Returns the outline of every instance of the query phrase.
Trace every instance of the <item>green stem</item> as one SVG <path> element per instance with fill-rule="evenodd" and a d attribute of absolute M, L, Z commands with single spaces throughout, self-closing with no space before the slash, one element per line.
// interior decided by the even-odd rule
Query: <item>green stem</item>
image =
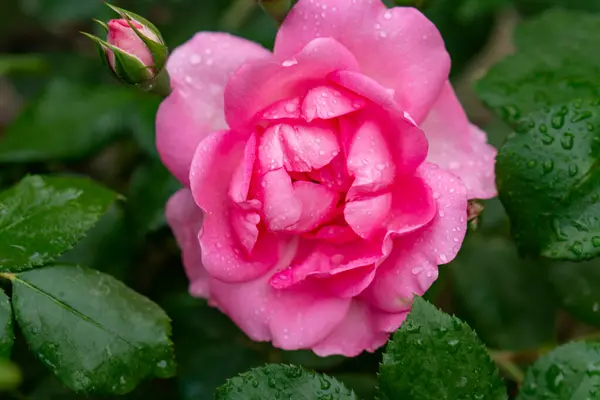
<path fill-rule="evenodd" d="M 501 371 L 505 373 L 509 377 L 519 385 L 521 385 L 524 379 L 524 373 L 520 367 L 508 357 L 505 356 L 504 353 L 500 352 L 489 351 L 490 356 L 494 361 Z"/>
<path fill-rule="evenodd" d="M 5 272 L 7 273 L 0 273 L 0 278 L 12 281 L 16 278 L 16 274 L 12 273 L 11 273 Z"/>
<path fill-rule="evenodd" d="M 145 91 L 164 97 L 169 96 L 172 90 L 170 84 L 170 78 L 166 69 L 167 68 L 163 68 L 161 72 L 151 81 L 147 83 L 143 84 L 141 88 Z"/>

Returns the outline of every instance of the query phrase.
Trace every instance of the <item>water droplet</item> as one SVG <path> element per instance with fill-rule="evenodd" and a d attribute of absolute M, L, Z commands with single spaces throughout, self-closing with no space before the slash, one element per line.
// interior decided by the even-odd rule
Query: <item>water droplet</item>
<path fill-rule="evenodd" d="M 575 164 L 570 164 L 569 167 L 569 176 L 574 177 L 578 172 L 578 166 Z"/>
<path fill-rule="evenodd" d="M 582 255 L 583 251 L 583 246 L 581 242 L 577 241 L 575 241 L 569 250 L 575 255 L 578 256 Z"/>
<path fill-rule="evenodd" d="M 573 148 L 574 142 L 574 136 L 573 134 L 569 132 L 565 132 L 561 141 L 562 146 L 565 150 L 569 150 Z"/>
<path fill-rule="evenodd" d="M 534 168 L 537 164 L 538 163 L 534 160 L 531 160 L 526 163 L 526 164 L 528 168 Z"/>
<path fill-rule="evenodd" d="M 468 381 L 468 379 L 464 376 L 460 378 L 459 379 L 456 384 L 456 387 L 465 387 L 467 385 Z"/>
<path fill-rule="evenodd" d="M 561 129 L 564 125 L 564 116 L 561 114 L 557 114 L 553 116 L 551 120 L 551 124 L 554 129 Z"/>
<path fill-rule="evenodd" d="M 547 385 L 550 389 L 554 391 L 558 389 L 564 379 L 564 375 L 561 369 L 557 364 L 553 364 L 547 371 L 545 376 Z"/>
<path fill-rule="evenodd" d="M 554 164 L 552 160 L 547 160 L 542 163 L 542 168 L 544 173 L 546 174 L 552 172 L 553 168 L 554 168 Z"/>
<path fill-rule="evenodd" d="M 574 123 L 579 122 L 592 117 L 594 115 L 588 110 L 584 110 L 586 111 L 578 112 L 571 118 L 571 122 Z"/>
<path fill-rule="evenodd" d="M 389 10 L 385 12 L 383 16 L 384 19 L 388 20 L 392 19 L 393 14 L 391 14 L 393 13 Z"/>

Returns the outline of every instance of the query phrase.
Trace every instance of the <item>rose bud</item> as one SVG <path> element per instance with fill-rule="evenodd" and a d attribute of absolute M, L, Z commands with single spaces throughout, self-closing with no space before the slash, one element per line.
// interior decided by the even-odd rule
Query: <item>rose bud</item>
<path fill-rule="evenodd" d="M 107 40 L 105 41 L 97 37 L 83 33 L 97 44 L 103 58 L 117 78 L 130 85 L 139 85 L 144 89 L 159 92 L 165 95 L 169 93 L 168 76 L 163 72 L 168 54 L 168 50 L 164 43 L 159 31 L 154 25 L 145 19 L 131 12 L 108 5 L 120 15 L 121 19 L 113 19 L 106 24 L 100 21 L 96 21 L 107 31 Z"/>

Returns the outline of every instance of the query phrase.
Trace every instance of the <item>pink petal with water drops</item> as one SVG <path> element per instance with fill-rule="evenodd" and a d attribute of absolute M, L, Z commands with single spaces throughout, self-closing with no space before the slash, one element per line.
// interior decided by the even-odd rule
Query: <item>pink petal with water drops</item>
<path fill-rule="evenodd" d="M 419 174 L 431 189 L 437 205 L 437 212 L 432 220 L 426 225 L 410 233 L 395 239 L 393 251 L 380 266 L 373 282 L 365 292 L 364 296 L 372 305 L 388 312 L 399 312 L 408 310 L 412 302 L 413 294 L 422 295 L 438 277 L 437 267 L 453 260 L 458 252 L 465 235 L 467 225 L 466 220 L 467 199 L 466 188 L 460 179 L 434 165 L 425 163 L 419 170 Z"/>
<path fill-rule="evenodd" d="M 396 175 L 395 163 L 386 139 L 381 131 L 381 127 L 375 120 L 369 119 L 367 114 L 359 113 L 340 120 L 342 141 L 345 145 L 346 161 L 347 170 L 354 180 L 347 196 L 349 200 L 358 195 L 376 192 L 383 190 L 390 186 Z"/>
<path fill-rule="evenodd" d="M 316 183 L 305 181 L 295 181 L 293 185 L 295 196 L 301 203 L 301 215 L 299 221 L 295 224 L 287 229 L 291 233 L 299 234 L 313 230 L 328 220 L 335 211 L 340 197 L 339 193 L 329 189 L 322 185 Z"/>
<path fill-rule="evenodd" d="M 277 169 L 268 172 L 260 178 L 261 194 L 261 198 L 263 205 L 263 211 L 265 223 L 268 229 L 272 231 L 282 231 L 292 227 L 300 220 L 302 213 L 302 202 L 296 196 L 291 179 L 284 169 Z"/>
<path fill-rule="evenodd" d="M 210 278 L 202 264 L 202 255 L 200 245 L 198 238 L 198 234 L 202 227 L 203 217 L 203 212 L 196 204 L 189 189 L 181 189 L 170 198 L 166 206 L 166 219 L 174 234 L 178 244 L 182 251 L 182 259 L 190 284 L 189 288 L 191 295 L 206 298 L 209 296 L 209 282 Z"/>
<path fill-rule="evenodd" d="M 441 36 L 434 24 L 415 8 L 399 7 L 389 9 L 379 0 L 300 0 L 287 16 L 278 33 L 274 52 L 277 57 L 290 58 L 316 37 L 331 37 L 343 45 L 357 58 L 362 73 L 374 79 L 382 85 L 391 88 L 395 91 L 394 97 L 403 110 L 407 111 L 417 122 L 421 122 L 440 92 L 450 70 L 450 59 Z"/>
<path fill-rule="evenodd" d="M 354 112 L 364 107 L 368 103 L 365 99 L 351 92 L 340 87 L 329 86 L 319 86 L 311 89 L 307 94 L 302 104 L 302 115 L 305 120 L 309 122 L 316 118 L 323 119 L 330 119 Z"/>
<path fill-rule="evenodd" d="M 317 355 L 324 357 L 334 355 L 343 355 L 347 357 L 354 357 L 366 350 L 372 353 L 378 348 L 385 344 L 389 337 L 388 332 L 377 331 L 377 320 L 373 317 L 372 312 L 369 306 L 357 300 L 353 300 L 347 314 L 344 319 L 330 335 L 312 348 Z"/>
<path fill-rule="evenodd" d="M 243 156 L 233 174 L 229 188 L 229 195 L 233 201 L 238 203 L 246 201 L 250 187 L 254 166 L 256 160 L 257 144 L 256 134 L 252 134 L 245 145 Z"/>
<path fill-rule="evenodd" d="M 346 203 L 344 209 L 344 216 L 347 223 L 358 235 L 364 239 L 369 239 L 377 232 L 383 231 L 385 227 L 384 221 L 387 220 L 392 207 L 392 194 L 388 192 L 383 194 L 360 198 Z"/>
<path fill-rule="evenodd" d="M 347 49 L 331 38 L 318 38 L 299 49 L 297 54 L 293 54 L 288 57 L 246 64 L 232 76 L 225 90 L 225 107 L 226 119 L 233 130 L 245 130 L 261 111 L 278 101 L 303 95 L 320 82 L 325 83 L 325 78 L 330 72 L 338 70 L 357 70 L 358 66 L 354 57 Z"/>
<path fill-rule="evenodd" d="M 272 341 L 274 346 L 284 349 L 295 350 L 301 348 L 309 348 L 329 335 L 344 318 L 350 304 L 350 300 L 335 298 L 313 284 L 307 283 L 297 287 L 284 290 L 276 290 L 268 284 L 264 277 L 255 281 L 242 284 L 225 284 L 217 281 L 211 287 L 215 302 L 221 310 L 227 314 L 251 339 L 258 341 Z"/>
<path fill-rule="evenodd" d="M 496 149 L 487 143 L 486 134 L 478 128 L 470 123 L 449 82 L 447 82 L 443 90 L 426 119 L 421 126 L 430 142 L 430 150 L 426 161 L 436 164 L 458 176 L 467 187 L 469 199 L 477 198 L 484 199 L 494 197 L 496 193 L 494 167 L 495 163 Z"/>
<path fill-rule="evenodd" d="M 172 92 L 160 105 L 156 119 L 156 142 L 162 161 L 179 180 L 188 186 L 190 165 L 198 143 L 210 133 L 226 128 L 223 97 L 226 84 L 231 76 L 240 66 L 252 60 L 267 59 L 272 57 L 271 53 L 255 43 L 224 33 L 201 32 L 172 52 L 166 66 L 170 76 Z"/>
<path fill-rule="evenodd" d="M 285 240 L 266 233 L 261 235 L 258 239 L 251 256 L 246 256 L 232 228 L 231 221 L 239 206 L 230 199 L 228 191 L 233 174 L 243 157 L 245 144 L 241 136 L 229 131 L 221 131 L 208 136 L 199 144 L 192 163 L 190 178 L 191 191 L 196 203 L 205 213 L 203 228 L 199 236 L 202 253 L 202 263 L 209 274 L 214 278 L 228 282 L 242 282 L 257 278 L 273 267 L 279 258 L 279 253 L 285 249 L 286 244 Z"/>
<path fill-rule="evenodd" d="M 322 168 L 313 170 L 308 173 L 311 179 L 313 179 L 323 184 L 333 190 L 340 192 L 346 192 L 350 187 L 352 185 L 353 179 L 348 172 L 344 156 L 337 150 L 331 153 L 333 157 L 330 163 Z"/>
<path fill-rule="evenodd" d="M 393 189 L 392 194 L 393 199 L 390 212 L 387 216 L 386 227 L 388 232 L 398 235 L 409 233 L 422 227 L 431 221 L 434 217 L 437 210 L 437 205 L 431 189 L 421 176 L 403 176 L 397 180 Z"/>
<path fill-rule="evenodd" d="M 329 75 L 329 79 L 371 101 L 376 104 L 362 110 L 356 114 L 352 114 L 348 119 L 362 118 L 378 121 L 381 131 L 388 141 L 388 145 L 394 157 L 394 162 L 398 173 L 411 174 L 425 161 L 428 151 L 428 141 L 423 132 L 415 123 L 412 116 L 398 106 L 389 90 L 385 88 L 374 80 L 362 74 L 351 71 L 337 71 Z"/>

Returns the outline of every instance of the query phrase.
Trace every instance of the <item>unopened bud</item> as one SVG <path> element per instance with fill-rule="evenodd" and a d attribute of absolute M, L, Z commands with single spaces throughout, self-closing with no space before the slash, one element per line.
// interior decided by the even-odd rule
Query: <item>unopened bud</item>
<path fill-rule="evenodd" d="M 138 86 L 146 90 L 158 91 L 162 94 L 168 94 L 169 89 L 168 78 L 164 69 L 168 54 L 168 50 L 158 29 L 151 23 L 142 17 L 123 9 L 108 5 L 122 17 L 118 19 L 113 19 L 106 24 L 96 20 L 107 32 L 107 41 L 92 35 L 83 33 L 97 44 L 103 58 L 116 77 L 128 84 Z"/>

